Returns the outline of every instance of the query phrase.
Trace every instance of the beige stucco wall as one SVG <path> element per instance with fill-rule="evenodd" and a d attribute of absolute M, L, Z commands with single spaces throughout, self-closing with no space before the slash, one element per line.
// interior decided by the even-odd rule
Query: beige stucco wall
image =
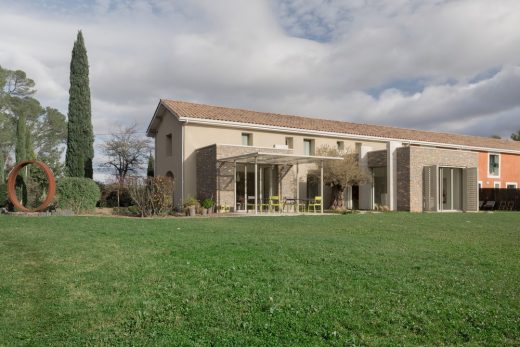
<path fill-rule="evenodd" d="M 177 118 L 172 116 L 169 112 L 162 110 L 160 114 L 156 115 L 162 120 L 155 135 L 155 175 L 160 176 L 165 176 L 169 170 L 174 174 L 174 205 L 179 206 L 182 202 L 182 198 L 181 194 L 182 190 L 181 184 L 182 178 L 182 123 L 177 120 Z M 167 155 L 167 134 L 172 134 L 172 156 Z"/>

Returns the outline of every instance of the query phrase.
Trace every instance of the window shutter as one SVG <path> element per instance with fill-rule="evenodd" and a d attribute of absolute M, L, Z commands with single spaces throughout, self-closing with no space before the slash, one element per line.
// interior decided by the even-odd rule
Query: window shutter
<path fill-rule="evenodd" d="M 478 173 L 477 168 L 467 168 L 463 170 L 463 211 L 478 211 Z"/>
<path fill-rule="evenodd" d="M 437 198 L 438 186 L 437 173 L 438 171 L 437 166 L 425 166 L 423 169 L 423 211 L 437 211 Z"/>

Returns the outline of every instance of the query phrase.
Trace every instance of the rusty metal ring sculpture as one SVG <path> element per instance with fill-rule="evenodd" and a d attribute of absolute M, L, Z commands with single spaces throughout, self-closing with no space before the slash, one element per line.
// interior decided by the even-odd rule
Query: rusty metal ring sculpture
<path fill-rule="evenodd" d="M 16 164 L 14 168 L 11 171 L 8 177 L 7 187 L 9 200 L 11 201 L 17 210 L 24 212 L 37 212 L 45 210 L 53 201 L 55 197 L 56 189 L 56 184 L 54 175 L 51 169 L 47 165 L 40 161 L 34 160 L 29 160 L 25 161 L 22 161 Z M 29 209 L 23 206 L 18 200 L 16 193 L 16 178 L 20 170 L 26 166 L 31 164 L 35 165 L 42 169 L 45 174 L 47 178 L 48 184 L 47 194 L 46 198 L 41 205 L 34 209 Z"/>

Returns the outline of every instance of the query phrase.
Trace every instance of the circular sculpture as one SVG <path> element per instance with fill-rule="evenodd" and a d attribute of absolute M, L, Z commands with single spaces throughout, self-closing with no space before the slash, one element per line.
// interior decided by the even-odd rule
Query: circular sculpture
<path fill-rule="evenodd" d="M 11 201 L 17 210 L 24 212 L 37 212 L 45 210 L 53 201 L 55 197 L 56 187 L 55 178 L 51 169 L 47 165 L 40 161 L 34 160 L 30 160 L 17 163 L 10 173 L 8 177 L 7 187 L 9 200 Z M 48 184 L 47 194 L 46 198 L 41 205 L 34 209 L 29 209 L 23 206 L 18 200 L 16 194 L 16 178 L 20 170 L 26 166 L 31 164 L 35 165 L 43 170 L 47 178 Z"/>

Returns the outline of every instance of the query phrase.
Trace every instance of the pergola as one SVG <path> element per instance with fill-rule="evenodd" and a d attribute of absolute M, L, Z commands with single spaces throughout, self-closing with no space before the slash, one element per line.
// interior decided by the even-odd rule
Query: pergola
<path fill-rule="evenodd" d="M 320 212 L 323 213 L 323 189 L 324 185 L 323 178 L 323 163 L 328 160 L 343 160 L 343 157 L 314 156 L 308 155 L 302 155 L 275 153 L 261 152 L 252 152 L 250 153 L 218 159 L 219 162 L 233 163 L 234 169 L 234 203 L 236 207 L 237 193 L 236 185 L 237 169 L 237 164 L 254 164 L 254 198 L 255 214 L 258 213 L 258 165 L 266 164 L 271 165 L 285 165 L 296 166 L 296 183 L 297 187 L 296 192 L 296 207 L 298 212 L 299 206 L 299 189 L 298 185 L 299 179 L 299 164 L 317 164 L 320 168 L 320 194 L 322 195 L 320 207 Z M 247 166 L 245 166 L 246 179 L 247 181 Z M 246 191 L 246 205 L 247 203 L 247 189 Z"/>

